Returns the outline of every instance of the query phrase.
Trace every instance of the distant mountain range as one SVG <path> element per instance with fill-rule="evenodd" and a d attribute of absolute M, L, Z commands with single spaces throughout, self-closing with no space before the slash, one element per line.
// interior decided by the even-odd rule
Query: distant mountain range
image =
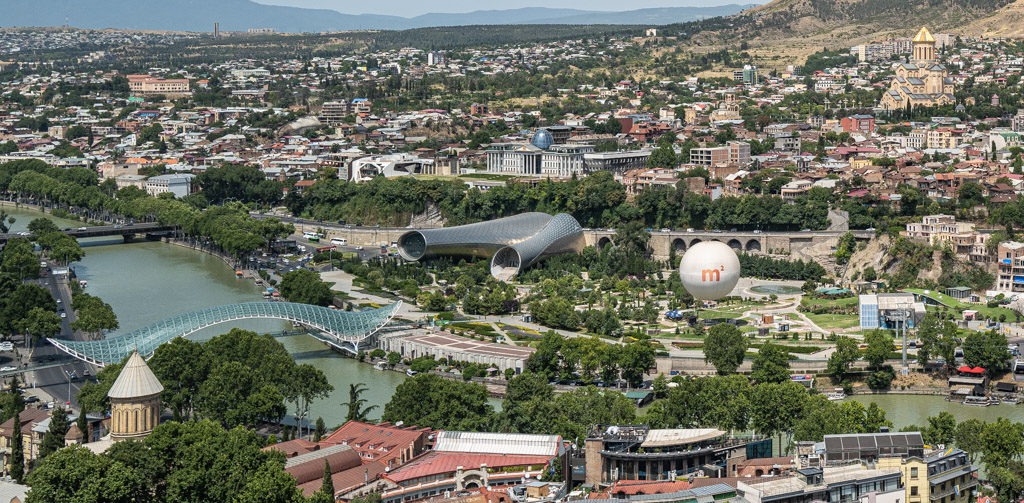
<path fill-rule="evenodd" d="M 372 14 L 350 15 L 331 10 L 266 5 L 244 0 L 0 0 L 0 27 L 26 27 L 63 26 L 66 20 L 73 27 L 91 29 L 115 28 L 124 29 L 210 32 L 217 21 L 222 31 L 244 31 L 250 28 L 271 28 L 277 31 L 294 33 L 368 29 L 383 29 L 396 30 L 440 26 L 529 24 L 617 24 L 660 25 L 734 14 L 754 6 L 735 4 L 711 7 L 675 7 L 642 9 L 619 12 L 589 11 L 573 9 L 539 8 L 525 8 L 505 10 L 484 10 L 465 13 L 431 13 L 410 18 Z"/>

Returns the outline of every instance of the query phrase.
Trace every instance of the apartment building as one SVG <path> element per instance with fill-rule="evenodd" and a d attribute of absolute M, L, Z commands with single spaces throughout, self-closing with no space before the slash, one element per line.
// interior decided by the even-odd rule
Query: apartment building
<path fill-rule="evenodd" d="M 947 243 L 959 259 L 976 262 L 986 262 L 990 260 L 986 245 L 990 235 L 976 231 L 973 224 L 956 222 L 954 216 L 941 214 L 923 217 L 920 223 L 915 222 L 907 224 L 905 231 L 901 231 L 901 235 L 910 239 L 932 243 Z"/>
<path fill-rule="evenodd" d="M 157 196 L 163 193 L 172 193 L 177 198 L 188 196 L 191 192 L 193 181 L 196 175 L 190 174 L 166 174 L 148 178 L 145 182 L 145 188 L 146 192 L 153 196 Z"/>
<path fill-rule="evenodd" d="M 978 468 L 972 465 L 966 453 L 961 449 L 927 446 L 919 432 L 889 432 L 884 427 L 880 433 L 824 435 L 824 451 L 816 453 L 816 466 L 828 467 L 867 464 L 879 470 L 896 471 L 901 474 L 905 503 L 973 503 L 975 490 L 978 485 Z"/>
<path fill-rule="evenodd" d="M 964 140 L 964 131 L 953 128 L 938 128 L 927 131 L 927 148 L 936 149 L 950 149 L 957 148 Z"/>
<path fill-rule="evenodd" d="M 748 165 L 751 161 L 749 143 L 738 141 L 729 141 L 726 146 L 692 148 L 690 151 L 690 163 L 709 167 L 721 164 L 734 164 L 742 166 Z"/>
<path fill-rule="evenodd" d="M 344 119 L 346 116 L 354 113 L 354 109 L 351 102 L 343 100 L 341 101 L 331 101 L 323 103 L 319 117 L 321 122 L 326 125 L 333 126 L 344 124 Z"/>
<path fill-rule="evenodd" d="M 129 87 L 131 94 L 137 96 L 145 96 L 164 95 L 169 98 L 191 95 L 189 79 L 167 79 L 145 75 L 128 75 Z"/>
<path fill-rule="evenodd" d="M 966 453 L 959 449 L 934 449 L 927 452 L 921 457 L 881 457 L 876 461 L 879 468 L 899 469 L 902 473 L 906 494 L 906 503 L 966 503 L 974 501 L 973 494 L 978 485 L 977 468 L 971 464 Z"/>
<path fill-rule="evenodd" d="M 998 268 L 997 289 L 1001 291 L 1024 292 L 1024 243 L 1018 242 L 1008 241 L 999 243 L 997 250 L 997 264 Z"/>
<path fill-rule="evenodd" d="M 840 124 L 843 132 L 852 133 L 862 133 L 871 134 L 875 129 L 875 118 L 869 115 L 852 115 L 841 119 Z"/>
<path fill-rule="evenodd" d="M 788 203 L 795 203 L 798 197 L 807 193 L 813 186 L 813 182 L 809 180 L 804 180 L 793 180 L 784 185 L 780 190 L 781 197 Z"/>

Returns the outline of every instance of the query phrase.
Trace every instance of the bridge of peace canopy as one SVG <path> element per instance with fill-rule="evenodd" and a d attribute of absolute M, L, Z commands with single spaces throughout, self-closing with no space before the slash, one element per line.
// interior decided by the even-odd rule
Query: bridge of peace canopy
<path fill-rule="evenodd" d="M 300 324 L 321 332 L 323 336 L 317 338 L 337 348 L 356 353 L 361 343 L 372 337 L 392 320 L 402 303 L 399 301 L 379 308 L 360 311 L 341 311 L 313 305 L 284 302 L 252 302 L 205 308 L 171 317 L 122 335 L 110 337 L 101 340 L 77 341 L 49 338 L 48 342 L 74 357 L 101 367 L 113 363 L 117 363 L 134 351 L 147 358 L 153 354 L 157 347 L 178 337 L 183 337 L 217 324 L 244 319 L 278 319 Z"/>

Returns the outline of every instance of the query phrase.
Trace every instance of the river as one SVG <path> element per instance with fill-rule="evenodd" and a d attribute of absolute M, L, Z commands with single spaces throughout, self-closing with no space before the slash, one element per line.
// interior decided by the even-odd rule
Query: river
<path fill-rule="evenodd" d="M 80 278 L 88 281 L 87 291 L 109 303 L 117 315 L 120 326 L 112 335 L 128 332 L 170 316 L 210 306 L 262 300 L 261 289 L 250 280 L 237 278 L 230 267 L 217 257 L 181 246 L 142 240 L 125 245 L 120 238 L 95 238 L 80 240 L 86 255 L 82 261 L 71 264 Z M 347 401 L 349 384 L 364 382 L 367 388 L 362 397 L 371 405 L 380 406 L 369 415 L 378 418 L 395 389 L 406 378 L 402 373 L 377 371 L 370 366 L 342 356 L 310 336 L 298 335 L 278 338 L 299 363 L 310 363 L 322 371 L 336 390 L 328 397 L 311 404 L 310 421 L 322 416 L 329 428 L 345 422 L 346 408 L 340 404 Z M 205 340 L 236 327 L 263 332 L 278 332 L 286 328 L 287 322 L 272 320 L 241 320 L 210 327 L 189 337 L 193 340 Z M 43 215 L 39 212 L 5 207 L 6 212 L 17 219 L 11 231 L 23 231 L 31 220 Z M 81 226 L 78 222 L 55 218 L 47 214 L 60 228 Z"/>
<path fill-rule="evenodd" d="M 889 394 L 877 395 L 854 395 L 850 399 L 860 402 L 866 406 L 871 402 L 875 402 L 880 407 L 886 411 L 886 416 L 894 425 L 898 429 L 909 425 L 928 426 L 927 417 L 937 415 L 942 411 L 951 412 L 958 422 L 973 418 L 991 422 L 1000 417 L 1003 417 L 1015 422 L 1024 422 L 1024 405 L 1012 405 L 1006 404 L 984 407 L 963 405 L 957 402 L 948 402 L 941 396 Z"/>
<path fill-rule="evenodd" d="M 184 247 L 142 240 L 124 245 L 119 238 L 97 238 L 81 240 L 86 253 L 82 261 L 73 265 L 80 278 L 88 281 L 87 290 L 112 305 L 121 326 L 114 334 L 130 331 L 167 317 L 208 306 L 262 300 L 260 289 L 250 280 L 236 278 L 231 268 L 217 257 Z M 346 411 L 341 403 L 346 402 L 349 384 L 362 382 L 368 387 L 364 395 L 370 405 L 379 405 L 370 417 L 379 417 L 383 407 L 405 376 L 401 373 L 376 371 L 370 366 L 339 355 L 311 337 L 297 335 L 278 338 L 299 363 L 309 363 L 322 370 L 335 389 L 330 397 L 312 403 L 310 419 L 323 418 L 329 427 L 343 423 Z M 926 425 L 928 417 L 943 411 L 950 411 L 958 421 L 974 418 L 990 421 L 1002 416 L 1017 422 L 1024 422 L 1024 406 L 1008 405 L 977 407 L 948 402 L 940 396 L 883 395 L 856 395 L 851 398 L 866 405 L 872 401 L 882 407 L 897 428 L 909 425 Z M 259 331 L 279 331 L 285 328 L 285 322 L 270 320 L 241 320 L 209 328 L 189 337 L 195 340 L 204 340 L 236 327 Z M 23 231 L 32 219 L 42 215 L 38 212 L 6 207 L 6 212 L 17 219 L 11 230 Z M 61 227 L 78 227 L 81 223 L 47 216 Z M 492 399 L 491 404 L 499 409 L 500 401 Z"/>

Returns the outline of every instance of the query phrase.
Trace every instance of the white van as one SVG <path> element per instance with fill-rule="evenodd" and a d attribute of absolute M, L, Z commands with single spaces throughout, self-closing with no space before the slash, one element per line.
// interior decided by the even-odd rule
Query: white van
<path fill-rule="evenodd" d="M 329 242 L 333 245 L 343 246 L 347 246 L 347 239 L 341 238 L 332 238 Z"/>

